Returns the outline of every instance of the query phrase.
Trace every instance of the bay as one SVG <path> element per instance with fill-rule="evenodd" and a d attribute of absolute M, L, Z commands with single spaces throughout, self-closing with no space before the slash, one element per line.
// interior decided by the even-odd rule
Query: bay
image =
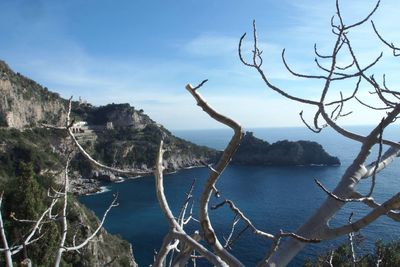
<path fill-rule="evenodd" d="M 334 188 L 360 148 L 360 144 L 346 139 L 338 135 L 329 128 L 319 134 L 315 134 L 304 128 L 260 128 L 252 130 L 255 136 L 271 142 L 287 139 L 292 141 L 301 140 L 310 140 L 319 142 L 331 154 L 339 157 L 343 165 L 337 167 L 317 166 L 308 167 L 304 166 L 286 167 L 228 166 L 216 185 L 223 195 L 220 199 L 212 198 L 212 204 L 218 203 L 225 199 L 231 199 L 253 222 L 257 228 L 274 234 L 281 229 L 285 231 L 294 231 L 303 223 L 324 200 L 327 196 L 314 184 L 314 178 L 318 178 L 327 188 Z M 163 217 L 155 195 L 154 177 L 149 176 L 120 183 L 107 185 L 109 191 L 101 194 L 80 197 L 80 201 L 95 212 L 100 217 L 111 200 L 113 193 L 118 192 L 120 205 L 111 211 L 104 227 L 111 233 L 119 234 L 132 244 L 135 257 L 140 266 L 147 266 L 152 262 L 154 250 L 158 250 L 168 229 L 166 221 Z M 196 204 L 209 171 L 205 168 L 192 168 L 165 176 L 165 188 L 168 202 L 176 215 L 185 197 L 185 193 L 194 179 L 196 179 L 194 214 L 196 218 Z M 371 251 L 376 240 L 381 239 L 387 242 L 400 238 L 400 226 L 390 219 L 383 217 L 360 231 L 364 239 L 357 248 L 359 254 Z M 269 242 L 247 231 L 233 247 L 232 253 L 244 262 L 245 266 L 254 266 L 263 256 L 270 246 Z M 216 130 L 181 130 L 172 132 L 178 136 L 198 144 L 223 149 L 230 139 L 231 131 L 226 128 Z M 399 173 L 400 169 L 398 162 L 394 162 L 385 171 L 378 175 L 374 196 L 377 201 L 383 202 L 397 192 L 400 187 Z M 346 241 L 344 237 L 315 245 L 309 245 L 292 261 L 291 266 L 302 265 L 304 260 L 327 251 Z M 214 226 L 221 239 L 229 234 L 230 226 L 234 216 L 228 208 L 222 208 L 216 211 L 209 211 Z M 354 220 L 366 214 L 370 210 L 362 204 L 347 204 L 331 222 L 331 226 L 338 226 L 346 223 L 351 212 L 354 212 Z M 400 127 L 396 126 L 387 130 L 384 137 L 395 138 L 400 135 Z M 350 127 L 350 130 L 364 134 L 370 130 L 371 126 Z M 367 192 L 370 186 L 370 180 L 364 180 L 357 188 L 362 192 Z M 189 233 L 199 228 L 195 223 L 186 228 Z M 370 155 L 371 162 L 375 159 L 377 148 Z M 237 225 L 239 231 L 245 226 Z"/>

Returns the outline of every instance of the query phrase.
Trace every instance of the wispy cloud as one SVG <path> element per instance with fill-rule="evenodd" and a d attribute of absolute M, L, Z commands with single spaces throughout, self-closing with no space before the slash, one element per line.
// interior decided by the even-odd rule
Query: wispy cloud
<path fill-rule="evenodd" d="M 231 56 L 236 53 L 239 39 L 231 37 L 212 34 L 204 34 L 199 36 L 198 36 L 191 40 L 185 43 L 182 47 L 185 52 L 194 55 L 202 57 L 216 57 Z"/>

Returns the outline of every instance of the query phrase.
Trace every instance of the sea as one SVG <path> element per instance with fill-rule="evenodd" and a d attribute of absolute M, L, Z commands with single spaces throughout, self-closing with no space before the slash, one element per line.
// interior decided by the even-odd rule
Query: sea
<path fill-rule="evenodd" d="M 211 199 L 211 206 L 225 199 L 231 199 L 253 223 L 260 230 L 275 234 L 281 229 L 285 231 L 295 231 L 321 204 L 328 197 L 314 182 L 315 177 L 329 189 L 334 189 L 341 177 L 360 149 L 360 143 L 342 137 L 331 129 L 325 129 L 317 135 L 305 128 L 256 128 L 247 130 L 253 132 L 255 136 L 271 143 L 280 140 L 309 140 L 319 142 L 330 155 L 338 156 L 341 161 L 341 166 L 303 166 L 283 167 L 261 166 L 243 166 L 231 165 L 224 171 L 217 184 L 221 197 Z M 105 185 L 103 193 L 80 197 L 80 201 L 101 217 L 111 200 L 113 193 L 119 192 L 119 205 L 110 212 L 104 226 L 110 233 L 117 234 L 131 243 L 135 259 L 140 266 L 148 266 L 152 263 L 155 251 L 159 250 L 163 239 L 168 230 L 167 222 L 163 216 L 156 198 L 154 176 L 148 176 L 117 183 Z M 186 197 L 185 193 L 195 179 L 193 216 L 197 217 L 197 206 L 202 187 L 209 173 L 208 168 L 192 168 L 165 175 L 165 189 L 168 203 L 176 216 Z M 373 251 L 375 242 L 379 240 L 386 242 L 400 239 L 400 224 L 386 217 L 382 217 L 356 234 L 356 254 L 360 256 Z M 271 245 L 270 241 L 255 235 L 247 230 L 233 243 L 231 252 L 247 266 L 254 266 L 267 252 Z M 173 134 L 197 144 L 222 150 L 230 140 L 233 131 L 227 129 L 215 129 L 211 130 L 175 130 Z M 383 202 L 400 190 L 400 169 L 399 162 L 395 161 L 382 172 L 377 175 L 377 183 L 373 195 L 376 201 Z M 324 254 L 344 243 L 348 242 L 346 236 L 307 246 L 291 261 L 290 266 L 302 266 L 305 259 L 315 259 L 316 255 Z M 217 210 L 211 210 L 210 215 L 213 226 L 222 242 L 229 234 L 235 216 L 228 207 L 224 207 Z M 353 221 L 368 213 L 370 209 L 361 203 L 349 203 L 331 220 L 330 225 L 336 227 L 347 223 L 350 214 L 354 212 Z M 385 131 L 384 137 L 397 141 L 400 135 L 400 126 L 393 126 Z M 351 131 L 361 134 L 367 134 L 373 126 L 346 127 Z M 357 188 L 362 193 L 368 192 L 372 180 L 366 179 L 361 182 Z M 192 233 L 200 227 L 193 221 L 184 228 L 188 233 Z M 375 146 L 368 161 L 375 161 L 379 147 Z M 235 228 L 237 234 L 246 227 L 243 223 L 238 223 Z M 196 265 L 203 266 L 210 266 L 200 260 Z"/>

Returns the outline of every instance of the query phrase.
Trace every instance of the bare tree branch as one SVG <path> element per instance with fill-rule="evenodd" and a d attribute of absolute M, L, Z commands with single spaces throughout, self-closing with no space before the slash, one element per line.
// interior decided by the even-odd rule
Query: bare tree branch
<path fill-rule="evenodd" d="M 361 202 L 375 208 L 371 215 L 366 217 L 364 222 L 357 222 L 350 224 L 355 227 L 362 227 L 371 222 L 381 215 L 387 214 L 394 217 L 394 213 L 390 210 L 385 213 L 380 212 L 386 204 L 378 205 L 371 196 L 375 185 L 375 176 L 377 172 L 385 168 L 398 155 L 399 143 L 382 138 L 381 133 L 385 128 L 399 117 L 400 105 L 384 96 L 385 93 L 397 98 L 397 92 L 386 89 L 382 89 L 373 77 L 368 77 L 365 72 L 370 69 L 382 58 L 382 54 L 362 68 L 357 58 L 347 35 L 349 30 L 367 22 L 376 11 L 380 4 L 378 0 L 372 10 L 364 19 L 346 26 L 340 10 L 339 2 L 336 0 L 337 24 L 332 17 L 332 32 L 337 36 L 331 55 L 323 55 L 319 53 L 315 44 L 314 51 L 318 58 L 330 61 L 330 68 L 323 67 L 316 58 L 317 67 L 325 72 L 325 76 L 320 76 L 296 73 L 289 67 L 283 54 L 282 60 L 289 72 L 298 77 L 317 79 L 324 79 L 324 85 L 321 92 L 321 96 L 318 102 L 311 100 L 293 97 L 270 83 L 261 68 L 255 64 L 246 65 L 253 68 L 260 74 L 262 79 L 269 88 L 287 98 L 298 102 L 316 105 L 318 109 L 314 117 L 315 130 L 306 123 L 307 127 L 315 131 L 321 129 L 318 122 L 319 116 L 339 134 L 362 144 L 360 151 L 353 162 L 343 175 L 340 182 L 332 192 L 328 190 L 320 183 L 316 181 L 318 185 L 328 194 L 328 198 L 315 213 L 296 233 L 307 238 L 314 238 L 323 239 L 327 238 L 329 232 L 329 238 L 343 234 L 347 234 L 346 230 L 334 231 L 327 227 L 328 222 L 343 205 L 348 202 Z M 355 98 L 360 86 L 361 80 L 365 80 L 369 85 L 373 87 L 380 100 L 387 106 L 389 111 L 385 119 L 366 136 L 353 133 L 338 125 L 335 121 L 339 118 L 351 113 L 343 114 L 344 103 L 350 99 Z M 295 254 L 305 245 L 293 238 L 284 242 L 283 246 L 278 246 L 272 254 L 262 265 L 286 265 Z M 344 98 L 342 94 L 339 100 L 325 103 L 329 91 L 334 81 L 353 79 L 357 77 L 357 82 L 350 97 Z M 374 144 L 392 146 L 383 156 L 379 151 L 378 159 L 371 165 L 365 166 L 365 162 Z M 353 195 L 355 187 L 360 180 L 373 175 L 370 191 L 366 197 Z M 352 59 L 352 63 L 344 67 L 337 66 L 337 59 L 339 51 L 348 53 Z M 338 105 L 329 115 L 326 107 L 334 104 Z M 242 60 L 241 44 L 244 35 L 239 43 L 239 56 Z M 336 72 L 338 68 L 342 72 Z M 350 71 L 355 68 L 355 72 Z"/>
<path fill-rule="evenodd" d="M 398 148 L 391 147 L 381 156 L 380 161 L 377 161 L 373 162 L 366 166 L 367 171 L 363 177 L 363 179 L 367 178 L 371 176 L 375 173 L 378 173 L 386 168 L 386 166 L 387 166 L 394 161 L 394 159 L 400 155 L 400 149 Z"/>
<path fill-rule="evenodd" d="M 233 129 L 234 134 L 228 145 L 225 149 L 219 161 L 215 167 L 216 172 L 211 172 L 208 178 L 200 199 L 199 216 L 200 224 L 203 232 L 203 236 L 207 243 L 212 246 L 216 254 L 230 266 L 243 266 L 240 262 L 224 248 L 218 239 L 212 227 L 208 212 L 208 205 L 212 192 L 214 191 L 215 185 L 220 175 L 227 166 L 238 147 L 243 134 L 241 126 L 230 118 L 222 115 L 209 106 L 202 98 L 198 92 L 193 90 L 193 88 L 189 83 L 186 88 L 196 100 L 198 105 L 211 117 L 215 120 Z"/>
<path fill-rule="evenodd" d="M 363 201 L 361 201 L 369 207 L 374 209 L 382 205 L 378 203 L 372 199 L 366 199 Z M 386 213 L 387 216 L 395 221 L 400 222 L 400 215 L 399 213 L 392 210 Z M 363 198 L 363 197 L 360 193 L 356 192 L 355 191 L 351 197 L 356 199 L 359 198 Z"/>
<path fill-rule="evenodd" d="M 1 208 L 0 210 L 0 233 L 4 248 L 4 255 L 6 262 L 6 266 L 8 267 L 12 267 L 13 265 L 11 252 L 9 247 L 6 235 L 4 228 L 3 221 L 1 213 Z M 2 192 L 0 198 L 0 209 L 1 207 L 1 206 L 3 198 L 3 193 L 5 192 Z"/>
<path fill-rule="evenodd" d="M 380 206 L 374 209 L 368 214 L 362 218 L 353 223 L 337 228 L 333 229 L 329 229 L 323 236 L 328 239 L 353 232 L 356 232 L 365 227 L 374 221 L 381 216 L 385 214 L 394 209 L 400 209 L 400 193 L 398 193 L 395 195 Z"/>
<path fill-rule="evenodd" d="M 393 53 L 393 56 L 397 56 L 396 57 L 400 55 L 399 50 L 400 52 L 400 48 L 397 47 L 392 43 L 387 42 L 379 33 L 379 32 L 376 27 L 373 21 L 371 19 L 371 23 L 374 31 L 380 40 L 387 46 L 392 49 Z"/>
<path fill-rule="evenodd" d="M 387 107 L 389 106 L 383 107 L 375 107 L 368 104 L 364 102 L 357 97 L 355 97 L 355 98 L 358 102 L 364 106 L 369 108 L 373 110 L 389 110 L 393 108 L 391 107 Z"/>
<path fill-rule="evenodd" d="M 63 198 L 63 206 L 61 219 L 62 223 L 62 233 L 54 265 L 56 267 L 60 266 L 62 256 L 64 252 L 73 251 L 77 251 L 87 245 L 89 241 L 93 240 L 102 227 L 109 212 L 112 208 L 118 206 L 117 199 L 119 194 L 115 194 L 111 203 L 108 208 L 105 212 L 100 222 L 97 227 L 92 234 L 87 237 L 76 246 L 75 237 L 73 246 L 65 246 L 68 230 L 67 211 L 68 203 L 69 181 L 69 177 L 68 173 L 69 169 L 70 158 L 68 157 L 64 172 L 64 191 L 62 192 Z"/>
<path fill-rule="evenodd" d="M 211 207 L 213 210 L 217 209 L 227 204 L 230 208 L 235 214 L 235 215 L 240 217 L 252 230 L 255 234 L 259 235 L 268 239 L 273 239 L 276 237 L 275 236 L 271 234 L 257 229 L 249 219 L 241 212 L 239 208 L 237 208 L 235 204 L 230 200 L 227 199 L 220 203 Z"/>
<path fill-rule="evenodd" d="M 0 234 L 3 244 L 4 248 L 0 248 L 0 252 L 4 252 L 6 263 L 6 267 L 12 267 L 13 265 L 12 260 L 12 256 L 18 253 L 26 247 L 31 244 L 41 239 L 43 235 L 37 236 L 39 237 L 34 238 L 36 234 L 40 231 L 43 221 L 47 214 L 49 214 L 58 200 L 54 198 L 49 206 L 41 215 L 37 220 L 23 220 L 25 221 L 29 221 L 29 223 L 34 223 L 34 225 L 30 231 L 21 243 L 10 247 L 8 244 L 4 228 L 2 216 L 0 211 Z M 0 209 L 1 211 L 1 206 L 3 198 L 3 192 L 0 197 Z"/>
<path fill-rule="evenodd" d="M 243 64 L 249 67 L 252 67 L 256 69 L 259 73 L 264 82 L 273 90 L 286 97 L 292 100 L 293 100 L 307 104 L 318 106 L 319 104 L 318 102 L 310 100 L 299 98 L 291 95 L 282 90 L 271 83 L 263 71 L 259 66 L 252 64 L 247 63 L 244 59 L 243 55 L 242 54 L 242 44 L 246 35 L 246 33 L 241 36 L 239 43 L 238 50 L 239 57 Z M 255 31 L 255 21 L 253 21 L 253 34 Z M 253 36 L 257 36 L 254 33 Z"/>
<path fill-rule="evenodd" d="M 355 267 L 356 267 L 356 263 L 357 261 L 355 251 L 353 239 L 354 235 L 353 231 L 348 234 L 348 238 L 350 246 L 350 247 L 352 258 L 352 266 Z M 353 223 L 352 222 L 353 213 L 351 213 L 348 220 L 349 224 Z"/>
<path fill-rule="evenodd" d="M 181 227 L 174 217 L 170 209 L 166 198 L 164 193 L 163 178 L 163 170 L 164 168 L 162 164 L 164 151 L 163 146 L 163 141 L 161 141 L 157 158 L 155 175 L 156 179 L 156 193 L 159 204 L 162 211 L 170 227 L 170 231 L 168 235 L 172 236 L 164 239 L 165 241 L 160 251 L 165 251 L 169 249 L 164 247 L 167 246 L 171 243 L 172 239 L 178 239 L 183 242 L 189 245 L 203 256 L 209 261 L 216 266 L 229 266 L 218 257 L 209 251 L 202 245 L 197 241 L 188 235 Z M 152 266 L 163 266 L 167 254 L 163 253 L 159 256 L 158 254 L 155 259 L 155 263 L 157 263 Z"/>
<path fill-rule="evenodd" d="M 376 4 L 371 12 L 363 19 L 355 23 L 348 26 L 346 26 L 344 25 L 340 10 L 339 4 L 339 0 L 336 0 L 337 14 L 339 16 L 341 23 L 342 26 L 344 30 L 348 30 L 350 29 L 361 25 L 368 21 L 377 10 L 380 4 L 380 0 L 377 1 Z"/>
<path fill-rule="evenodd" d="M 365 196 L 369 198 L 372 194 L 374 190 L 376 182 L 376 176 L 379 165 L 381 161 L 382 155 L 382 144 L 383 128 L 381 128 L 380 131 L 378 139 L 379 147 L 379 149 L 377 159 L 374 167 L 372 172 L 371 185 L 369 193 Z M 380 124 L 379 124 L 380 126 L 382 125 Z M 383 118 L 382 121 L 383 123 Z"/>

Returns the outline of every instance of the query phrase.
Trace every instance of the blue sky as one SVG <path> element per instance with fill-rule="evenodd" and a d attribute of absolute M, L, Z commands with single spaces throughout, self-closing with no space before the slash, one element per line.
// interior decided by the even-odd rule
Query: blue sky
<path fill-rule="evenodd" d="M 274 127 L 303 125 L 297 114 L 304 108 L 307 118 L 312 118 L 313 110 L 290 101 L 270 91 L 261 81 L 256 72 L 242 65 L 237 57 L 237 45 L 240 37 L 245 31 L 250 33 L 253 18 L 257 21 L 260 45 L 264 52 L 265 70 L 273 82 L 292 93 L 302 97 L 316 98 L 321 89 L 321 83 L 295 79 L 286 72 L 280 60 L 281 49 L 286 48 L 289 62 L 299 71 L 317 73 L 314 63 L 313 46 L 315 41 L 322 50 L 329 53 L 334 43 L 334 37 L 330 31 L 330 18 L 335 12 L 333 0 L 274 1 L 270 0 L 247 1 L 231 0 L 178 0 L 174 1 L 128 0 L 113 1 L 105 0 L 33 1 L 29 0 L 0 0 L 0 57 L 16 70 L 66 97 L 73 95 L 76 99 L 80 96 L 89 102 L 98 105 L 110 103 L 129 103 L 139 109 L 144 109 L 153 119 L 171 129 L 218 128 L 222 126 L 207 117 L 196 105 L 194 101 L 184 88 L 187 83 L 197 84 L 204 79 L 210 79 L 200 92 L 215 108 L 237 120 L 245 127 Z M 375 68 L 378 75 L 384 72 L 393 79 L 388 81 L 394 86 L 399 79 L 393 76 L 396 72 L 396 60 L 390 59 L 391 51 L 381 46 L 368 24 L 351 34 L 361 61 L 367 63 L 370 58 L 384 51 L 384 61 Z M 399 29 L 398 14 L 400 2 L 387 0 L 383 2 L 374 19 L 388 40 L 400 42 L 397 33 Z M 374 5 L 375 1 L 365 0 L 341 0 L 346 21 L 352 22 L 366 14 Z M 346 107 L 356 113 L 340 122 L 344 124 L 372 124 L 379 121 L 383 113 L 377 114 L 364 109 L 355 102 Z M 352 84 L 344 84 L 333 90 L 332 97 L 338 97 L 338 90 L 351 90 Z M 366 88 L 360 93 L 368 103 L 376 103 L 367 92 L 370 88 Z M 250 43 L 246 42 L 245 47 L 249 48 Z"/>

